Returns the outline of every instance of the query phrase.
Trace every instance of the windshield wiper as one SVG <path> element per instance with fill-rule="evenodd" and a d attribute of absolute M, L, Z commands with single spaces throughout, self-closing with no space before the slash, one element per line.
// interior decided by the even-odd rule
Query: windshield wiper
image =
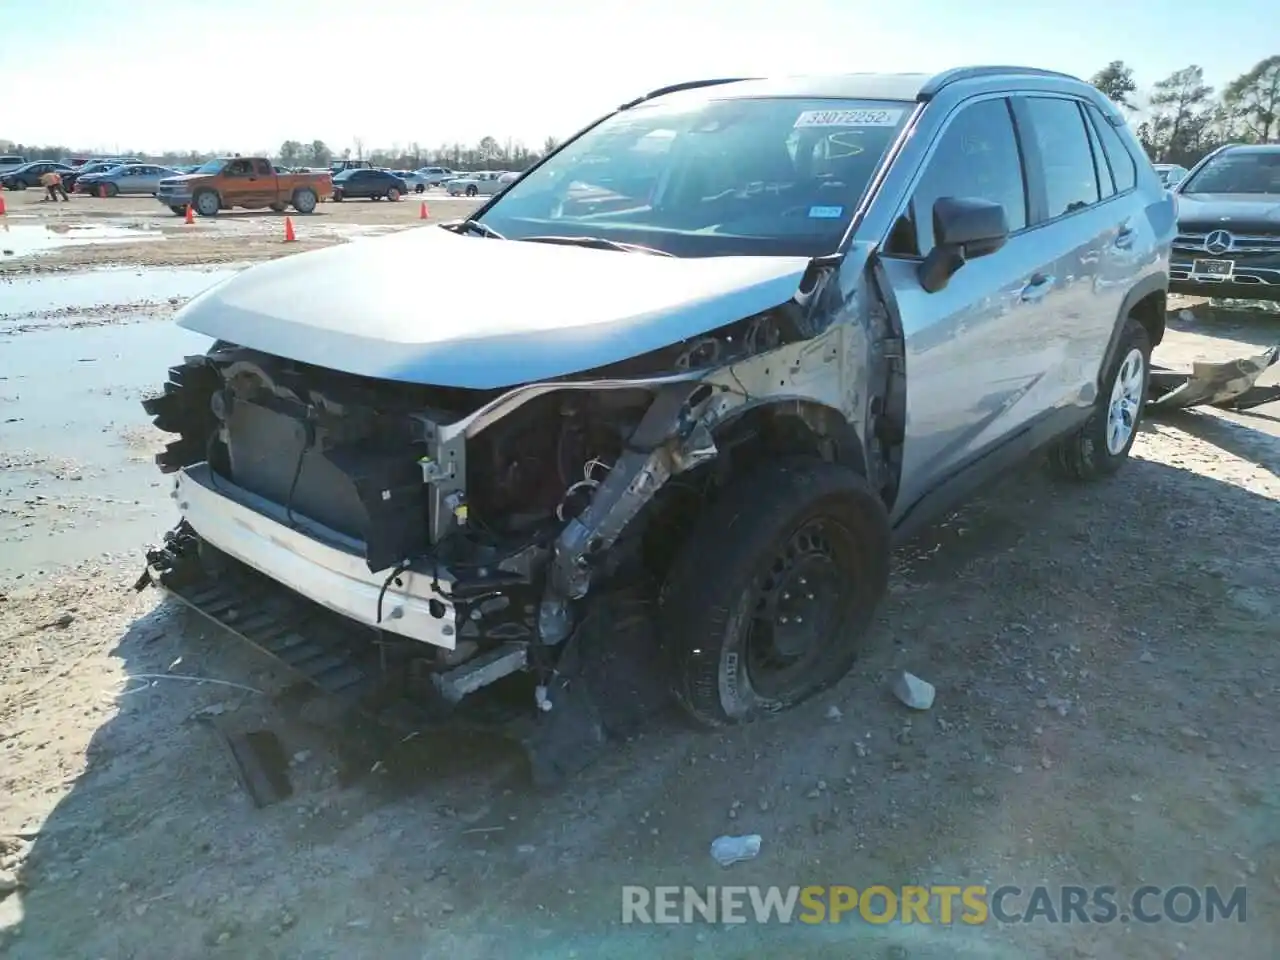
<path fill-rule="evenodd" d="M 622 242 L 599 237 L 584 237 L 547 235 L 518 238 L 522 241 L 582 246 L 590 248 L 614 250 L 619 252 L 642 253 L 670 257 L 675 255 L 666 251 L 642 245 Z"/>
<path fill-rule="evenodd" d="M 475 233 L 485 237 L 501 240 L 507 239 L 506 237 L 480 221 L 470 218 L 460 221 L 451 221 L 439 224 L 443 228 L 459 234 L 468 233 Z"/>

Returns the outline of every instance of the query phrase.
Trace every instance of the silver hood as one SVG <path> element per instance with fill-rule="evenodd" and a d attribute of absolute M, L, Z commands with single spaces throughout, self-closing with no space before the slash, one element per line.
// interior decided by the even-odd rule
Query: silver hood
<path fill-rule="evenodd" d="M 410 383 L 490 389 L 570 375 L 658 349 L 788 301 L 796 292 L 809 260 L 804 257 L 754 257 L 676 258 L 557 245 L 485 239 L 429 226 L 276 260 L 248 270 L 203 292 L 178 313 L 179 326 L 242 346 L 352 374 Z"/>

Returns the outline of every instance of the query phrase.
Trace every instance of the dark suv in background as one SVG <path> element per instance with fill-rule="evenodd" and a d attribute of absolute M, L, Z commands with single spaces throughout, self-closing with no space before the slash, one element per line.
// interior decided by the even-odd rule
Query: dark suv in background
<path fill-rule="evenodd" d="M 1280 301 L 1280 145 L 1231 145 L 1222 147 L 1202 160 L 1174 189 L 1178 205 L 1178 235 L 1174 245 L 1170 290 L 1194 295 Z"/>

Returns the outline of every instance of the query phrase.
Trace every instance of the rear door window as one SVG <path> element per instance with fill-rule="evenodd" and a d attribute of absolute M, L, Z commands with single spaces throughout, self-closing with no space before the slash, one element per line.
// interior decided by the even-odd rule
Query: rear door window
<path fill-rule="evenodd" d="M 1086 108 L 1100 140 L 1104 156 L 1111 173 L 1117 193 L 1123 193 L 1136 187 L 1137 168 L 1134 158 L 1119 132 L 1097 108 L 1091 105 Z"/>
<path fill-rule="evenodd" d="M 1075 100 L 1045 97 L 1027 97 L 1024 102 L 1032 127 L 1031 134 L 1035 139 L 1043 172 L 1048 220 L 1086 208 L 1099 202 L 1101 197 L 1093 153 L 1079 104 Z"/>

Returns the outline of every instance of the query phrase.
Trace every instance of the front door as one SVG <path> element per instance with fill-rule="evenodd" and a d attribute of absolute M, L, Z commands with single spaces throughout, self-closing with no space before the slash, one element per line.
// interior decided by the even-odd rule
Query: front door
<path fill-rule="evenodd" d="M 1002 96 L 965 101 L 952 113 L 938 135 L 909 201 L 885 246 L 882 261 L 902 323 L 906 349 L 907 427 L 895 514 L 899 517 L 924 495 L 1006 439 L 1021 432 L 1058 401 L 1057 388 L 1043 378 L 1061 351 L 1043 320 L 1058 300 L 1057 285 L 1038 230 L 1031 228 L 1033 210 L 1011 103 Z M 1003 249 L 964 264 L 941 291 L 926 293 L 917 278 L 921 260 L 933 247 L 932 207 L 939 197 L 980 198 L 1003 205 L 1011 234 Z"/>

